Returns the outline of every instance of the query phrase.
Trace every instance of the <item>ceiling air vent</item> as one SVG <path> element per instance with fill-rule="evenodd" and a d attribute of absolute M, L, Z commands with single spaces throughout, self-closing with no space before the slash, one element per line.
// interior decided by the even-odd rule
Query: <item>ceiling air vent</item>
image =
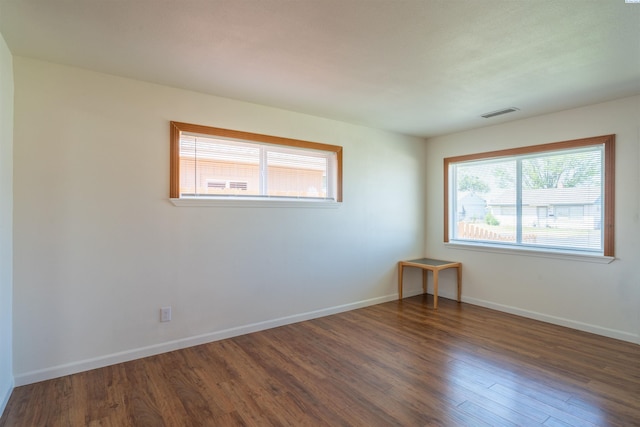
<path fill-rule="evenodd" d="M 514 107 L 510 107 L 508 108 L 507 108 L 491 112 L 481 115 L 481 117 L 485 118 L 489 118 L 505 114 L 510 113 L 517 111 L 519 111 L 519 109 Z"/>

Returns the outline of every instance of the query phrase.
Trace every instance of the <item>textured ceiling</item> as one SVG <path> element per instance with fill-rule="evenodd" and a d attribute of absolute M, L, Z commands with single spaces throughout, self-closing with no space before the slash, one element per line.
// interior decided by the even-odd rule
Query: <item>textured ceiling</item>
<path fill-rule="evenodd" d="M 14 54 L 276 107 L 412 135 L 433 136 L 581 106 L 640 93 L 640 5 L 619 0 L 522 0 L 62 0 L 0 0 L 0 31 Z M 481 114 L 508 107 L 517 107 L 521 111 L 489 119 L 480 118 Z"/>

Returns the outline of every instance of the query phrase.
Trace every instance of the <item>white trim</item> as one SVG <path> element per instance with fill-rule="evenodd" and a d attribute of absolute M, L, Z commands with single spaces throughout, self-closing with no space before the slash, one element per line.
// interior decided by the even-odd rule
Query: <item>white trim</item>
<path fill-rule="evenodd" d="M 5 410 L 12 393 L 15 386 L 15 381 L 12 379 L 8 388 L 5 394 L 0 401 L 0 417 L 1 417 Z"/>
<path fill-rule="evenodd" d="M 230 197 L 228 198 L 171 198 L 169 199 L 172 204 L 179 207 L 234 207 L 257 208 L 269 208 L 273 207 L 286 208 L 324 208 L 335 209 L 340 207 L 343 203 L 326 200 L 315 200 L 303 199 L 305 200 L 287 199 L 257 198 L 236 198 Z"/>
<path fill-rule="evenodd" d="M 397 299 L 398 295 L 394 294 L 313 311 L 245 325 L 157 344 L 98 357 L 19 374 L 14 376 L 15 386 L 20 386 L 86 371 L 172 351 L 208 343 L 233 337 L 312 319 L 391 301 Z"/>
<path fill-rule="evenodd" d="M 463 297 L 462 300 L 463 302 L 488 308 L 495 310 L 512 314 L 523 317 L 553 324 L 595 334 L 636 344 L 640 344 L 640 335 L 590 324 L 573 320 L 510 306 L 475 298 Z"/>
<path fill-rule="evenodd" d="M 564 260 L 586 262 L 604 264 L 608 264 L 614 261 L 615 257 L 577 253 L 579 252 L 571 253 L 548 250 L 535 250 L 512 246 L 507 248 L 503 246 L 491 245 L 485 243 L 480 244 L 452 242 L 444 243 L 444 246 L 450 249 L 466 250 L 523 256 L 549 258 L 559 260 Z"/>

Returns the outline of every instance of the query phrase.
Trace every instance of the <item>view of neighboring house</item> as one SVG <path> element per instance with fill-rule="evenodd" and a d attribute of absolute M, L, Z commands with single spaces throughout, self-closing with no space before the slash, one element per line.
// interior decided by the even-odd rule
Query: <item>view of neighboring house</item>
<path fill-rule="evenodd" d="M 572 241 L 585 250 L 599 249 L 602 242 L 601 223 L 602 198 L 600 187 L 575 187 L 523 190 L 522 199 L 522 242 L 553 247 L 564 247 Z M 470 192 L 457 200 L 458 218 L 456 232 L 456 239 L 504 242 L 516 241 L 516 225 L 517 219 L 515 190 L 509 190 L 493 195 L 488 195 L 486 199 Z"/>
<path fill-rule="evenodd" d="M 306 153 L 302 154 L 290 149 L 279 148 L 267 151 L 256 145 L 184 135 L 181 139 L 180 164 L 181 185 L 180 194 L 188 196 L 209 196 L 213 195 L 252 196 L 266 194 L 270 196 L 324 198 L 327 194 L 327 174 L 328 160 L 324 155 L 313 156 Z M 261 159 L 265 159 L 265 167 L 261 167 Z"/>
<path fill-rule="evenodd" d="M 527 227 L 586 229 L 600 229 L 601 193 L 600 187 L 575 187 L 573 188 L 556 188 L 524 190 L 522 195 L 523 201 L 523 225 Z M 515 190 L 504 192 L 496 197 L 487 199 L 486 204 L 487 212 L 489 212 L 503 224 L 514 224 L 515 218 L 515 201 L 516 197 Z"/>
<path fill-rule="evenodd" d="M 458 208 L 458 220 L 468 222 L 484 222 L 486 216 L 489 211 L 487 205 L 487 200 L 472 192 L 466 194 L 458 200 L 457 204 Z"/>

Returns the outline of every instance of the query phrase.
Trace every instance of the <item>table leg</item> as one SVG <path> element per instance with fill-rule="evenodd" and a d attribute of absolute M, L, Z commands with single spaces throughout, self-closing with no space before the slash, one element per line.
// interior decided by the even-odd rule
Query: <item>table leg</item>
<path fill-rule="evenodd" d="M 460 302 L 461 302 L 461 292 L 462 274 L 462 270 L 461 272 L 462 267 L 458 265 L 457 270 L 457 278 L 458 296 L 457 301 Z"/>
<path fill-rule="evenodd" d="M 403 290 L 403 269 L 404 265 L 400 262 L 398 265 L 398 288 L 399 300 L 402 300 Z"/>
<path fill-rule="evenodd" d="M 434 310 L 438 309 L 437 308 L 438 298 L 438 270 L 433 270 L 433 276 L 434 288 L 433 292 L 434 298 Z"/>
<path fill-rule="evenodd" d="M 426 294 L 427 292 L 427 286 L 428 274 L 428 270 L 424 269 L 422 269 L 422 275 L 423 283 L 422 281 L 423 293 Z"/>

